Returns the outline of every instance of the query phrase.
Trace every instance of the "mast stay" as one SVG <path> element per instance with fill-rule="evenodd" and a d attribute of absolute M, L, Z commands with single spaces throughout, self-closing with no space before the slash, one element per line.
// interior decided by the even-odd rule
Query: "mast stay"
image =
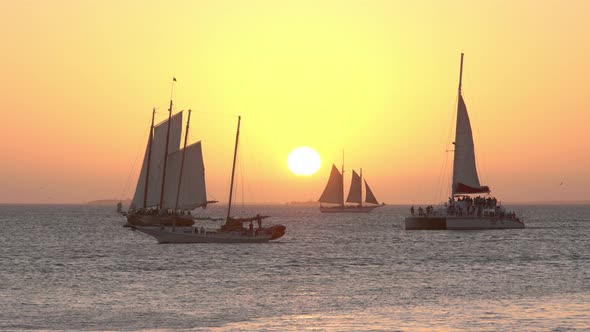
<path fill-rule="evenodd" d="M 227 213 L 226 222 L 230 220 L 231 207 L 233 192 L 234 183 L 235 169 L 237 153 L 239 138 L 240 126 L 241 120 L 241 116 L 238 116 L 238 122 L 236 135 L 234 151 L 232 170 L 230 185 L 230 189 L 228 205 L 228 209 Z"/>

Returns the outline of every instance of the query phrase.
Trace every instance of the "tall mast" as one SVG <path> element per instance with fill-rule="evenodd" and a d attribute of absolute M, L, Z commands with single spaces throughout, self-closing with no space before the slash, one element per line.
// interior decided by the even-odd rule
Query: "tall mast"
<path fill-rule="evenodd" d="M 238 123 L 236 136 L 234 152 L 233 163 L 232 168 L 232 172 L 230 186 L 230 190 L 228 208 L 227 216 L 226 221 L 229 220 L 231 211 L 231 205 L 233 192 L 233 188 L 235 171 L 237 152 L 239 137 L 240 124 L 241 120 L 241 116 L 238 116 Z"/>
<path fill-rule="evenodd" d="M 188 117 L 186 125 L 184 144 L 181 162 L 180 171 L 177 190 L 174 210 L 176 211 L 178 208 L 178 204 L 181 185 L 183 172 L 185 157 L 187 143 L 189 130 L 189 126 L 190 120 L 191 111 L 189 108 L 188 113 Z"/>
<path fill-rule="evenodd" d="M 462 80 L 463 64 L 464 53 L 461 53 L 460 68 L 459 86 L 458 87 L 458 94 L 461 95 Z"/>
<path fill-rule="evenodd" d="M 462 78 L 463 66 L 464 53 L 461 53 L 460 68 L 459 84 L 458 89 L 458 99 L 460 99 L 461 97 Z M 456 185 L 452 184 L 451 193 L 451 197 L 453 197 L 454 199 L 455 193 L 455 186 Z M 453 150 L 456 155 L 456 145 L 455 148 Z M 457 106 L 459 109 L 459 105 L 460 101 L 458 100 L 458 104 Z M 453 142 L 453 144 L 456 144 L 456 142 Z M 457 111 L 458 113 L 458 108 Z M 453 182 L 454 184 L 454 179 Z"/>
<path fill-rule="evenodd" d="M 154 106 L 153 110 L 149 136 L 148 143 L 148 158 L 146 171 L 145 186 L 144 193 L 143 206 L 144 210 L 147 206 L 148 185 L 148 182 L 150 170 L 151 157 L 152 147 L 153 135 L 154 121 L 156 108 Z"/>
<path fill-rule="evenodd" d="M 342 200 L 341 204 L 343 208 L 345 205 L 344 192 L 345 188 L 344 181 L 344 171 L 345 173 L 344 166 L 344 149 L 342 152 L 342 170 L 341 168 L 342 176 Z"/>
<path fill-rule="evenodd" d="M 363 181 L 362 176 L 362 168 L 360 168 L 360 180 L 361 192 L 360 203 L 360 207 L 362 207 L 362 201 L 363 203 L 362 194 Z"/>
<path fill-rule="evenodd" d="M 164 196 L 164 192 L 166 176 L 166 171 L 168 155 L 169 136 L 170 132 L 171 122 L 171 118 L 173 106 L 172 94 L 173 92 L 174 82 L 176 82 L 176 78 L 173 78 L 172 86 L 170 103 L 169 108 L 169 114 L 167 132 L 165 149 L 163 169 L 163 174 L 161 190 L 160 201 L 159 205 L 160 209 L 162 208 Z"/>

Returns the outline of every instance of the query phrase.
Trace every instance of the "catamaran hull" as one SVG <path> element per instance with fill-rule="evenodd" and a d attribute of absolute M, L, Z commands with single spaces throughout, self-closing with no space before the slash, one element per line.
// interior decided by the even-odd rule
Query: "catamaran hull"
<path fill-rule="evenodd" d="M 380 206 L 363 206 L 361 207 L 344 207 L 346 208 L 338 207 L 320 207 L 320 211 L 323 213 L 368 213 Z"/>
<path fill-rule="evenodd" d="M 467 216 L 463 217 L 459 216 L 441 217 L 430 217 L 418 216 L 416 217 L 406 217 L 404 223 L 404 228 L 407 230 L 474 230 L 497 229 L 521 229 L 525 228 L 524 223 L 517 219 L 507 219 L 491 217 L 479 217 Z"/>
<path fill-rule="evenodd" d="M 153 227 L 131 227 L 131 229 L 148 235 L 156 239 L 160 244 L 171 243 L 262 243 L 277 239 L 283 236 L 285 231 L 285 226 L 279 225 L 264 228 L 264 232 L 257 234 L 243 234 L 240 232 L 214 232 L 196 233 L 193 228 L 185 228 L 177 227 L 173 232 L 171 228 Z"/>

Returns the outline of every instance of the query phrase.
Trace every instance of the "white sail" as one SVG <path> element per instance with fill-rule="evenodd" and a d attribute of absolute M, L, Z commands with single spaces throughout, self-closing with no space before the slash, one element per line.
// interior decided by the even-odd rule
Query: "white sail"
<path fill-rule="evenodd" d="M 176 204 L 176 198 L 178 193 L 178 209 L 193 209 L 203 205 L 207 202 L 204 172 L 204 166 L 202 152 L 201 142 L 197 142 L 186 147 L 186 150 L 181 149 L 169 155 L 168 163 L 167 165 L 165 194 L 162 208 L 167 209 L 174 209 Z M 178 191 L 178 186 L 183 152 L 184 150 L 185 158 L 180 187 L 180 191 Z"/>
<path fill-rule="evenodd" d="M 366 196 L 365 201 L 366 203 L 375 204 L 379 204 L 376 198 L 372 192 L 368 184 L 365 179 L 364 184 L 365 182 Z"/>
<path fill-rule="evenodd" d="M 168 128 L 168 120 L 166 120 L 154 127 L 153 140 L 152 139 L 150 170 L 149 174 L 147 202 L 146 207 L 159 205 L 163 175 L 163 168 L 166 143 L 166 139 Z M 145 189 L 145 179 L 147 171 L 147 163 L 149 152 L 149 141 L 144 156 L 142 167 L 131 206 L 132 209 L 142 208 L 144 199 Z M 168 155 L 179 150 L 182 131 L 182 111 L 171 117 L 171 122 L 168 149 Z"/>
<path fill-rule="evenodd" d="M 353 170 L 352 173 L 352 177 L 350 189 L 349 194 L 346 201 L 352 203 L 362 203 L 362 185 L 360 176 Z"/>
<path fill-rule="evenodd" d="M 342 204 L 344 203 L 343 182 L 343 177 L 339 170 L 333 165 L 329 179 L 325 189 L 320 198 L 319 202 L 323 203 Z"/>
<path fill-rule="evenodd" d="M 459 96 L 457 110 L 456 133 L 455 140 L 453 172 L 453 181 L 452 194 L 479 193 L 489 192 L 489 188 L 486 186 L 481 187 L 478 177 L 476 166 L 472 131 L 465 103 L 460 93 Z"/>

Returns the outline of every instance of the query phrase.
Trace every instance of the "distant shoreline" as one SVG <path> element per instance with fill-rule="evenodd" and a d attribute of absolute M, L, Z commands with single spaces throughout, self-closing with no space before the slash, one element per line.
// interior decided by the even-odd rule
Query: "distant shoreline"
<path fill-rule="evenodd" d="M 125 206 L 129 206 L 131 203 L 131 199 L 117 200 L 119 199 L 103 199 L 99 200 L 95 200 L 84 203 L 81 204 L 86 205 L 107 206 L 115 205 L 120 202 Z"/>

